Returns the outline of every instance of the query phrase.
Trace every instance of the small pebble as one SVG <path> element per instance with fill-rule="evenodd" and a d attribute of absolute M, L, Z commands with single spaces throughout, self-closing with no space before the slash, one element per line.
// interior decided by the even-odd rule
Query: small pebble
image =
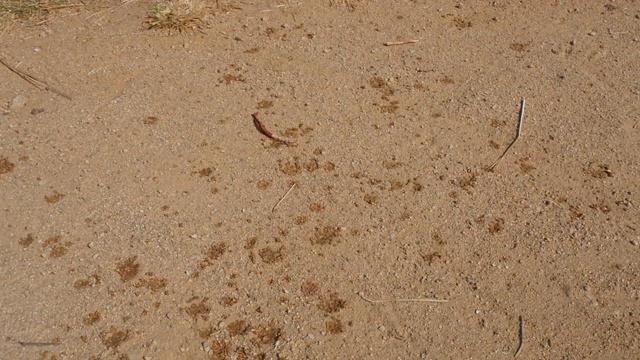
<path fill-rule="evenodd" d="M 386 328 L 384 325 L 382 325 L 378 327 L 378 330 L 381 332 L 385 332 Z"/>
<path fill-rule="evenodd" d="M 9 106 L 9 110 L 14 110 L 19 109 L 25 106 L 27 100 L 25 96 L 21 95 L 18 95 L 11 99 Z"/>
<path fill-rule="evenodd" d="M 598 33 L 594 32 L 589 32 L 588 35 L 590 36 L 594 36 Z"/>
<path fill-rule="evenodd" d="M 30 115 L 36 115 L 45 111 L 45 109 L 43 108 L 33 108 L 30 113 L 32 114 Z"/>
<path fill-rule="evenodd" d="M 631 243 L 633 246 L 638 246 L 639 244 L 639 242 L 635 240 L 632 240 Z"/>

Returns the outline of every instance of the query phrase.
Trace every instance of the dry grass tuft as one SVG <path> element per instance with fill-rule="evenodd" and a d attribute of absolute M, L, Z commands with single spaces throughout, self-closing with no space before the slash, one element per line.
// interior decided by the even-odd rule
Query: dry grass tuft
<path fill-rule="evenodd" d="M 7 18 L 18 20 L 32 20 L 36 18 L 40 18 L 46 15 L 52 11 L 71 7 L 80 6 L 83 4 L 69 4 L 69 0 L 0 0 L 0 20 L 3 20 Z"/>
<path fill-rule="evenodd" d="M 69 3 L 69 0 L 0 0 L 0 39 L 4 34 L 15 23 L 39 24 L 46 21 L 47 15 L 56 10 L 85 6 L 81 3 Z"/>
<path fill-rule="evenodd" d="M 166 30 L 170 32 L 176 31 L 180 33 L 191 30 L 196 31 L 201 30 L 203 23 L 203 18 L 208 11 L 208 7 L 198 0 L 171 0 L 167 2 L 159 3 L 153 7 L 145 23 L 150 29 Z"/>

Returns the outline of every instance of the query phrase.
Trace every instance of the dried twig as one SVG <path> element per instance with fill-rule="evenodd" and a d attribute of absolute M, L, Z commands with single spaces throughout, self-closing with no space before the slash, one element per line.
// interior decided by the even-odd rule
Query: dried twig
<path fill-rule="evenodd" d="M 519 138 L 521 133 L 522 125 L 524 116 L 525 106 L 525 99 L 523 98 L 521 102 L 521 106 L 517 131 L 516 137 L 514 139 L 510 144 L 505 150 L 498 160 L 495 162 L 490 166 L 485 169 L 488 171 L 493 171 L 496 166 L 500 163 L 505 156 L 506 154 L 509 150 L 516 142 Z"/>
<path fill-rule="evenodd" d="M 31 84 L 35 87 L 41 90 L 51 91 L 56 94 L 64 97 L 70 100 L 73 100 L 70 96 L 56 89 L 45 82 L 40 80 L 33 76 L 26 73 L 26 72 L 19 70 L 12 66 L 7 63 L 3 56 L 0 55 L 0 62 L 11 71 L 13 72 Z"/>
<path fill-rule="evenodd" d="M 395 299 L 377 300 L 373 300 L 366 298 L 362 292 L 358 292 L 357 295 L 361 297 L 364 301 L 375 304 L 389 302 L 422 302 L 443 303 L 448 302 L 448 300 L 438 299 L 422 298 L 410 299 L 412 298 L 406 299 Z"/>
<path fill-rule="evenodd" d="M 522 315 L 520 315 L 519 318 L 520 323 L 519 328 L 519 345 L 517 350 L 515 354 L 514 355 L 516 358 L 521 351 L 523 347 L 524 343 L 524 320 Z"/>
<path fill-rule="evenodd" d="M 296 185 L 296 183 L 293 183 L 289 189 L 285 194 L 285 195 L 280 198 L 280 199 L 272 209 L 272 212 L 275 212 L 276 209 L 289 194 L 293 189 Z"/>
<path fill-rule="evenodd" d="M 60 342 L 29 342 L 17 341 L 17 343 L 23 346 L 57 346 L 61 344 Z"/>
<path fill-rule="evenodd" d="M 5 26 L 3 30 L 2 31 L 1 33 L 0 31 L 0 38 L 2 38 L 2 37 L 5 33 L 14 23 L 14 21 L 10 21 L 12 22 L 8 22 L 7 26 Z"/>
<path fill-rule="evenodd" d="M 258 130 L 263 134 L 269 138 L 283 143 L 290 146 L 298 146 L 298 140 L 291 139 L 274 134 L 268 130 L 264 124 L 260 121 L 258 117 L 258 113 L 254 113 L 252 116 L 255 125 Z"/>
<path fill-rule="evenodd" d="M 388 42 L 384 42 L 383 45 L 386 46 L 392 46 L 408 44 L 412 43 L 416 43 L 419 41 L 417 40 L 406 40 L 404 41 Z"/>

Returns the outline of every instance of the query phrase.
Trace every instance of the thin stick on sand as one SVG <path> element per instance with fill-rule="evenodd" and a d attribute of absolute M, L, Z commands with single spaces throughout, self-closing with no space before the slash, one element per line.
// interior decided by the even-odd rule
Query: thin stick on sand
<path fill-rule="evenodd" d="M 293 183 L 289 189 L 281 199 L 280 197 L 280 199 L 272 209 L 272 212 L 275 212 L 276 209 L 283 201 L 289 194 L 293 189 L 296 185 L 296 183 Z"/>
<path fill-rule="evenodd" d="M 18 341 L 16 342 L 22 346 L 57 346 L 61 344 L 60 342 L 28 342 Z"/>
<path fill-rule="evenodd" d="M 383 43 L 384 46 L 394 46 L 407 44 L 416 43 L 419 41 L 417 40 L 406 40 L 404 41 L 386 42 Z"/>
<path fill-rule="evenodd" d="M 524 320 L 522 315 L 520 315 L 519 318 L 520 322 L 519 329 L 519 346 L 515 354 L 514 353 L 514 357 L 517 357 L 521 351 L 523 347 L 524 343 Z"/>
<path fill-rule="evenodd" d="M 395 299 L 377 300 L 373 300 L 366 298 L 362 292 L 360 292 L 356 294 L 361 297 L 364 301 L 375 304 L 383 303 L 388 302 L 422 302 L 439 303 L 443 303 L 448 302 L 448 300 L 438 299 L 423 298 L 407 299 Z"/>
<path fill-rule="evenodd" d="M 502 161 L 506 154 L 519 138 L 521 133 L 522 125 L 524 116 L 525 108 L 525 99 L 523 98 L 521 102 L 521 106 L 517 131 L 516 137 L 515 138 L 505 150 L 498 160 L 495 162 L 490 166 L 485 169 L 488 171 L 493 171 L 496 166 Z"/>
<path fill-rule="evenodd" d="M 38 89 L 43 90 L 49 91 L 66 98 L 72 100 L 70 96 L 56 89 L 45 82 L 40 80 L 35 77 L 15 68 L 7 63 L 4 58 L 4 56 L 0 55 L 0 62 L 11 71 L 13 72 L 31 84 Z"/>

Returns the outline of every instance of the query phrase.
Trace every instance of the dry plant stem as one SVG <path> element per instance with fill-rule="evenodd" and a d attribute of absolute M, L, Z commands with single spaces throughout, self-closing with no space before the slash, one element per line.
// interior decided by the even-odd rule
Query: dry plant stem
<path fill-rule="evenodd" d="M 436 299 L 423 298 L 413 299 L 399 299 L 377 300 L 372 300 L 365 297 L 363 293 L 358 293 L 358 294 L 364 301 L 375 304 L 389 302 L 424 302 L 439 303 L 443 303 L 448 302 L 448 300 Z"/>
<path fill-rule="evenodd" d="M 6 27 L 1 31 L 3 32 L 0 32 L 0 38 L 2 38 L 2 37 L 5 33 L 13 24 L 13 22 L 9 22 Z"/>
<path fill-rule="evenodd" d="M 519 328 L 519 346 L 515 354 L 514 355 L 516 358 L 521 351 L 523 347 L 524 343 L 524 320 L 522 315 L 520 315 L 519 318 L 520 323 Z"/>
<path fill-rule="evenodd" d="M 263 134 L 269 138 L 286 144 L 290 146 L 298 146 L 297 140 L 287 138 L 274 134 L 268 130 L 264 124 L 260 121 L 258 117 L 258 113 L 253 113 L 252 117 L 254 121 L 254 124 L 259 131 Z"/>
<path fill-rule="evenodd" d="M 404 45 L 405 44 L 416 43 L 419 41 L 417 40 L 406 40 L 406 41 L 388 42 L 383 43 L 383 45 L 388 46 Z"/>
<path fill-rule="evenodd" d="M 525 99 L 523 98 L 521 102 L 521 106 L 517 131 L 516 137 L 514 139 L 505 150 L 498 160 L 492 164 L 492 165 L 487 168 L 488 171 L 493 171 L 496 166 L 502 161 L 506 154 L 519 138 L 521 133 L 522 125 L 524 116 L 525 108 Z"/>
<path fill-rule="evenodd" d="M 17 343 L 23 346 L 57 346 L 61 344 L 58 342 L 29 342 L 17 341 Z"/>
<path fill-rule="evenodd" d="M 10 65 L 5 61 L 4 56 L 0 55 L 0 62 L 11 71 L 18 75 L 26 81 L 33 85 L 35 87 L 41 90 L 51 91 L 56 94 L 64 97 L 70 100 L 73 100 L 70 96 L 52 87 L 46 83 L 24 72 L 17 69 Z"/>
<path fill-rule="evenodd" d="M 74 4 L 56 5 L 55 6 L 47 7 L 43 8 L 44 10 L 49 11 L 62 9 L 67 8 L 78 7 L 85 6 L 85 4 L 81 3 L 76 3 Z"/>
<path fill-rule="evenodd" d="M 293 183 L 293 184 L 285 194 L 276 204 L 272 209 L 272 212 L 275 212 L 276 209 L 283 201 L 289 194 L 293 189 L 296 185 L 296 183 Z"/>

